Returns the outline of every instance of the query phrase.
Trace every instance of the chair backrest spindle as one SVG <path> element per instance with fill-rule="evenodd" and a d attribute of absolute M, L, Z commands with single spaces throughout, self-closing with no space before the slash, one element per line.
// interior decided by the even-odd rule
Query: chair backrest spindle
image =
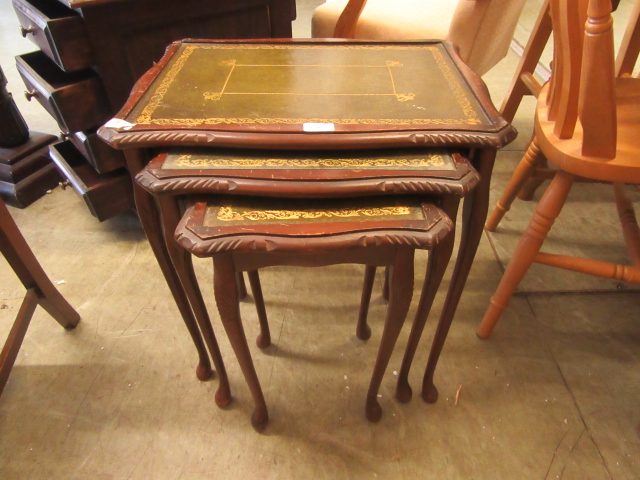
<path fill-rule="evenodd" d="M 615 94 L 615 66 L 613 36 L 613 20 L 611 16 L 611 0 L 591 0 L 589 4 L 588 17 L 585 28 L 585 36 L 583 54 L 583 64 L 581 80 L 580 105 L 580 118 L 583 129 L 583 139 L 582 154 L 588 156 L 610 158 L 614 158 L 616 154 L 616 130 L 617 126 Z"/>
<path fill-rule="evenodd" d="M 578 118 L 583 131 L 582 150 L 583 155 L 606 158 L 615 158 L 616 147 L 615 70 L 613 47 L 613 20 L 611 16 L 612 4 L 610 0 L 552 0 L 550 4 L 554 33 L 554 60 L 551 86 L 547 100 L 548 106 L 547 120 L 555 122 L 553 133 L 560 139 L 568 139 L 573 137 Z"/>
<path fill-rule="evenodd" d="M 554 132 L 561 139 L 571 138 L 578 118 L 578 104 L 584 30 L 584 21 L 586 17 L 586 7 L 588 0 L 579 0 L 577 8 L 574 2 L 558 1 L 551 1 L 551 13 L 554 26 L 554 86 L 550 102 L 549 119 L 556 122 Z"/>

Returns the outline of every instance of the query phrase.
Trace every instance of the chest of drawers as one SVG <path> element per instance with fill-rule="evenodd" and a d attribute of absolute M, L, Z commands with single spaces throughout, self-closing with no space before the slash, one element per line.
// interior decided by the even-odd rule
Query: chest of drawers
<path fill-rule="evenodd" d="M 138 78 L 161 58 L 167 45 L 182 38 L 291 38 L 291 21 L 295 18 L 295 0 L 117 0 L 13 0 L 22 35 L 32 40 L 40 50 L 17 57 L 17 67 L 27 86 L 26 96 L 38 101 L 59 124 L 65 143 L 54 148 L 53 159 L 74 188 L 86 201 L 90 211 L 101 221 L 133 208 L 132 186 L 122 152 L 110 148 L 95 136 L 95 129 L 114 115 L 124 104 Z"/>

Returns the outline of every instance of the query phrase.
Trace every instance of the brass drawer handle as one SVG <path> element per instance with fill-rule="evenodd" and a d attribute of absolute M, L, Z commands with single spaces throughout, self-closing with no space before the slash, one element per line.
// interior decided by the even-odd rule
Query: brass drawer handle
<path fill-rule="evenodd" d="M 29 27 L 27 28 L 20 26 L 20 30 L 22 37 L 26 37 L 28 34 L 33 33 L 37 30 L 36 29 L 35 27 Z"/>
<path fill-rule="evenodd" d="M 27 101 L 31 101 L 31 99 L 37 96 L 37 92 L 24 91 L 26 92 L 24 94 Z"/>

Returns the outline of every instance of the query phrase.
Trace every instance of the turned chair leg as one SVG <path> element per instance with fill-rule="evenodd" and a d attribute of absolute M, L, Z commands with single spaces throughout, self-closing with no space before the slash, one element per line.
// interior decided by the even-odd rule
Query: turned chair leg
<path fill-rule="evenodd" d="M 542 177 L 536 178 L 535 173 L 529 178 L 527 180 L 518 193 L 517 198 L 523 201 L 529 201 L 533 200 L 535 194 L 538 188 L 544 183 L 546 179 Z M 536 164 L 536 168 L 544 169 L 548 169 L 548 161 L 543 154 L 540 162 Z"/>
<path fill-rule="evenodd" d="M 239 301 L 239 294 L 236 283 L 235 269 L 232 256 L 227 254 L 213 256 L 214 270 L 214 293 L 221 320 L 253 398 L 255 407 L 251 417 L 252 426 L 257 432 L 265 429 L 269 421 L 266 403 L 251 356 L 240 316 Z"/>
<path fill-rule="evenodd" d="M 500 199 L 497 203 L 494 210 L 486 223 L 485 228 L 489 231 L 493 232 L 511 206 L 516 196 L 534 172 L 535 168 L 546 160 L 542 154 L 537 144 L 537 140 L 534 136 L 523 157 L 514 171 L 511 178 Z"/>
<path fill-rule="evenodd" d="M 414 269 L 414 250 L 410 248 L 399 248 L 394 266 L 390 270 L 390 297 L 385 324 L 366 400 L 365 413 L 368 420 L 372 422 L 378 422 L 382 415 L 382 410 L 377 397 L 383 376 L 386 369 L 396 342 L 405 320 L 411 301 L 413 293 Z"/>
<path fill-rule="evenodd" d="M 488 338 L 515 290 L 524 276 L 540 249 L 551 227 L 558 216 L 565 202 L 574 180 L 574 176 L 566 172 L 560 171 L 554 178 L 542 197 L 526 230 L 521 237 L 503 276 L 478 329 L 477 333 L 480 338 Z"/>
<path fill-rule="evenodd" d="M 624 239 L 633 265 L 640 268 L 640 231 L 632 202 L 629 196 L 625 184 L 613 183 L 617 210 L 622 227 Z"/>

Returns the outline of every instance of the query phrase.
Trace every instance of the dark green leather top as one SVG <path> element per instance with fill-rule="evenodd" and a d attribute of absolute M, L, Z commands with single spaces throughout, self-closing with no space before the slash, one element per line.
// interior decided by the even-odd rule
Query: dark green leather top
<path fill-rule="evenodd" d="M 223 124 L 258 125 L 332 123 L 336 125 L 365 125 L 369 124 L 397 126 L 410 125 L 440 126 L 452 125 L 483 126 L 492 124 L 470 90 L 442 43 L 388 44 L 257 43 L 253 44 L 183 42 L 125 119 L 129 123 L 143 125 L 192 127 Z"/>

